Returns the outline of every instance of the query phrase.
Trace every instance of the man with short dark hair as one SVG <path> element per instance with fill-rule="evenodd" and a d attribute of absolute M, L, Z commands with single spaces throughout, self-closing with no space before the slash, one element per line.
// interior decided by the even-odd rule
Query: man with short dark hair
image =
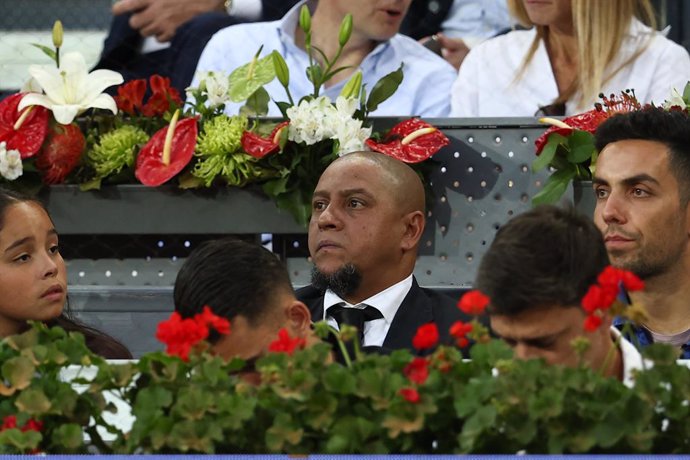
<path fill-rule="evenodd" d="M 191 317 L 202 312 L 204 306 L 209 306 L 216 315 L 231 320 L 231 333 L 225 336 L 211 336 L 210 340 L 215 351 L 224 358 L 240 357 L 244 359 L 254 358 L 263 353 L 271 342 L 277 338 L 280 329 L 285 328 L 292 337 L 304 338 L 309 344 L 317 341 L 311 330 L 311 318 L 308 308 L 296 298 L 286 269 L 274 254 L 261 246 L 232 238 L 207 241 L 196 248 L 185 261 L 177 275 L 174 290 L 175 311 L 183 317 Z"/>
<path fill-rule="evenodd" d="M 639 111 L 616 115 L 603 123 L 596 132 L 596 146 L 599 152 L 594 178 L 594 188 L 597 198 L 594 220 L 603 234 L 609 256 L 613 265 L 633 272 L 645 281 L 645 291 L 630 294 L 631 298 L 645 307 L 648 315 L 646 322 L 635 331 L 638 340 L 643 346 L 653 342 L 663 342 L 679 347 L 682 359 L 690 357 L 690 118 L 685 111 L 665 110 L 661 108 L 647 108 Z"/>
<path fill-rule="evenodd" d="M 437 326 L 443 342 L 450 343 L 448 330 L 456 320 L 464 319 L 454 300 L 419 286 L 413 276 L 419 241 L 425 226 L 424 189 L 419 176 L 406 164 L 382 154 L 370 152 L 359 152 L 343 156 L 334 162 L 324 171 L 314 192 L 312 202 L 312 215 L 309 227 L 309 249 L 314 265 L 312 285 L 297 292 L 298 297 L 308 304 L 315 321 L 325 319 L 336 328 L 343 323 L 351 324 L 345 317 L 357 310 L 363 312 L 363 346 L 382 347 L 387 350 L 404 348 L 413 350 L 412 340 L 419 326 L 434 322 Z"/>
<path fill-rule="evenodd" d="M 604 368 L 603 373 L 630 382 L 632 377 L 632 370 L 641 367 L 641 357 L 632 344 L 620 336 L 617 330 L 610 327 L 612 318 L 604 316 L 601 327 L 591 332 L 585 330 L 586 313 L 581 307 L 581 300 L 609 262 L 600 232 L 588 218 L 576 214 L 574 210 L 565 210 L 552 206 L 542 206 L 519 215 L 499 229 L 493 242 L 481 261 L 476 280 L 475 287 L 491 299 L 488 309 L 492 330 L 514 349 L 515 357 L 520 359 L 543 358 L 549 363 L 570 366 L 577 366 L 579 361 L 596 370 Z M 580 357 L 572 345 L 573 339 L 585 336 L 591 342 L 589 347 Z M 619 346 L 614 343 L 620 339 Z M 607 358 L 610 353 L 613 359 Z"/>

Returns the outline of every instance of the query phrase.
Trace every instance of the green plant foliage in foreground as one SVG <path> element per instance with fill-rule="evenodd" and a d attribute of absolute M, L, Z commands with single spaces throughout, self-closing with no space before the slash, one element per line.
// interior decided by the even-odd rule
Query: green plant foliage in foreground
<path fill-rule="evenodd" d="M 463 360 L 459 350 L 443 346 L 429 357 L 417 360 L 419 374 L 411 372 L 412 355 L 402 350 L 388 356 L 368 355 L 354 361 L 351 369 L 331 362 L 329 348 L 325 343 L 293 354 L 273 353 L 261 358 L 251 371 L 241 359 L 224 362 L 203 349 L 191 353 L 188 361 L 159 352 L 144 355 L 137 363 L 109 363 L 89 353 L 81 336 L 37 324 L 23 334 L 5 339 L 0 347 L 2 381 L 0 385 L 0 419 L 16 418 L 16 428 L 3 427 L 0 433 L 0 453 L 292 453 L 519 453 L 674 453 L 690 451 L 690 368 L 676 364 L 675 350 L 657 344 L 645 352 L 654 366 L 638 373 L 634 389 L 589 369 L 550 367 L 539 361 L 514 361 L 508 347 L 498 340 L 472 346 L 471 360 Z M 103 416 L 116 407 L 106 401 L 105 392 L 130 404 L 136 421 L 126 434 L 106 422 Z M 60 376 L 66 366 L 84 367 L 70 385 Z M 41 423 L 40 431 L 24 429 L 30 419 Z M 105 443 L 100 434 L 108 431 L 116 440 Z"/>

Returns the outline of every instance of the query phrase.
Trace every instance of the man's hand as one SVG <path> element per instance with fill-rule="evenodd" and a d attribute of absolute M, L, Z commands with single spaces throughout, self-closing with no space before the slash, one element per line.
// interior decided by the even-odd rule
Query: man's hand
<path fill-rule="evenodd" d="M 155 36 L 158 41 L 163 42 L 171 40 L 177 28 L 189 20 L 202 13 L 214 11 L 223 11 L 224 0 L 119 0 L 112 6 L 112 13 L 116 15 L 133 13 L 129 21 L 130 26 L 138 31 L 143 37 Z"/>
<path fill-rule="evenodd" d="M 440 33 L 435 35 L 436 39 L 441 47 L 442 57 L 458 70 L 460 66 L 470 49 L 462 39 L 458 38 L 450 38 Z"/>

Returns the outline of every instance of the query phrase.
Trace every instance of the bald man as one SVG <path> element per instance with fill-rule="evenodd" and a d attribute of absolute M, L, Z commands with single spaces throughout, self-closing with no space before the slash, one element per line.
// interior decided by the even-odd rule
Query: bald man
<path fill-rule="evenodd" d="M 437 324 L 443 342 L 450 344 L 448 330 L 455 320 L 466 320 L 456 306 L 456 300 L 419 287 L 413 275 L 419 242 L 425 226 L 424 188 L 419 177 L 409 166 L 388 156 L 371 152 L 359 152 L 340 157 L 324 171 L 313 194 L 311 219 L 309 229 L 309 248 L 314 265 L 311 285 L 297 292 L 297 297 L 308 305 L 315 321 L 326 320 L 336 328 L 356 312 L 364 319 L 362 343 L 363 347 L 381 347 L 385 350 L 412 349 L 412 340 L 419 326 L 432 322 Z"/>

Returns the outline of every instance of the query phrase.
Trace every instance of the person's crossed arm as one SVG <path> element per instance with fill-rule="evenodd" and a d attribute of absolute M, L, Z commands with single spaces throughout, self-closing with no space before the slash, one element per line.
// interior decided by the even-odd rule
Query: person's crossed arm
<path fill-rule="evenodd" d="M 165 42 L 172 39 L 177 28 L 189 20 L 200 14 L 213 11 L 225 11 L 225 0 L 119 0 L 112 6 L 112 14 L 117 15 L 132 13 L 129 23 L 132 28 L 138 30 L 143 37 L 155 36 L 158 41 Z"/>

